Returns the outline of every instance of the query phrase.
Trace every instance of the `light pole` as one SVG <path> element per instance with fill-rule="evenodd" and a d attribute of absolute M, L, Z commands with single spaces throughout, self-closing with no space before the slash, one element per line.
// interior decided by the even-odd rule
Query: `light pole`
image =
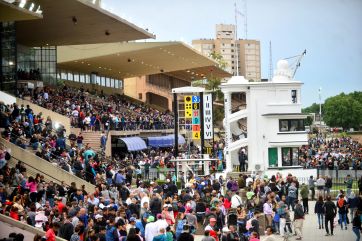
<path fill-rule="evenodd" d="M 320 135 L 322 135 L 321 129 L 322 125 L 321 126 L 322 112 L 322 105 L 321 107 L 322 103 L 322 100 L 321 95 L 322 87 L 320 87 L 318 91 L 319 95 L 319 120 L 320 118 L 319 123 L 320 124 L 319 129 Z"/>

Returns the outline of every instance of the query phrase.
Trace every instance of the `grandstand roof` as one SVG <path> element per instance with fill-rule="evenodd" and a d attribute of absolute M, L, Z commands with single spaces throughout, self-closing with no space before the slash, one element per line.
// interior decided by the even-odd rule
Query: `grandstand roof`
<path fill-rule="evenodd" d="M 138 76 L 162 73 L 190 81 L 198 79 L 207 78 L 211 76 L 224 77 L 230 77 L 231 74 L 219 68 L 214 60 L 204 56 L 181 42 L 137 42 L 123 43 L 101 44 L 90 45 L 64 46 L 58 47 L 58 51 L 57 55 L 58 61 L 58 67 L 62 69 L 87 73 L 96 72 L 100 75 L 116 78 L 128 78 Z"/>
<path fill-rule="evenodd" d="M 103 9 L 89 0 L 32 0 L 35 4 L 39 4 L 43 13 L 43 19 L 17 22 L 17 40 L 21 43 L 28 46 L 44 46 L 48 45 L 53 46 L 83 44 L 106 43 L 150 38 L 154 38 L 155 36 L 143 29 Z"/>
<path fill-rule="evenodd" d="M 7 21 L 19 21 L 26 20 L 41 19 L 42 15 L 17 6 L 13 4 L 7 2 L 3 0 L 0 0 L 0 22 Z"/>

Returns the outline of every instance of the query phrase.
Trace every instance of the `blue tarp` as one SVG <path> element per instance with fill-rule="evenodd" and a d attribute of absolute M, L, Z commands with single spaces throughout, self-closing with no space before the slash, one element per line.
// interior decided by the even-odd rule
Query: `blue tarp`
<path fill-rule="evenodd" d="M 126 144 L 128 151 L 137 151 L 147 149 L 147 147 L 145 142 L 142 138 L 138 137 L 125 137 L 123 138 L 118 138 L 121 140 Z"/>
<path fill-rule="evenodd" d="M 148 137 L 148 145 L 152 147 L 173 147 L 174 145 L 175 140 L 174 135 L 166 135 L 166 136 Z M 178 139 L 178 144 L 182 144 L 181 145 L 185 143 L 185 140 L 183 136 L 179 134 Z"/>

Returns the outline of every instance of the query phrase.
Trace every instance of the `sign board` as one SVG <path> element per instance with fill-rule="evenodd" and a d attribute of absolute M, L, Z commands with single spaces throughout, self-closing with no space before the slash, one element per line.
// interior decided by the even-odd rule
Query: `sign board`
<path fill-rule="evenodd" d="M 29 82 L 27 84 L 27 88 L 30 89 L 34 89 L 34 84 Z"/>
<path fill-rule="evenodd" d="M 37 87 L 42 88 L 43 86 L 43 82 L 41 81 L 37 81 L 37 85 L 36 83 Z"/>
<path fill-rule="evenodd" d="M 194 96 L 196 95 L 192 96 L 192 139 L 200 139 L 201 136 L 200 131 L 200 110 L 199 112 L 200 106 L 200 96 Z"/>
<path fill-rule="evenodd" d="M 209 139 L 213 139 L 213 122 L 212 103 L 212 94 L 210 93 L 205 93 L 203 96 L 203 102 L 204 120 L 204 129 L 203 127 L 204 134 L 204 138 L 205 140 Z"/>

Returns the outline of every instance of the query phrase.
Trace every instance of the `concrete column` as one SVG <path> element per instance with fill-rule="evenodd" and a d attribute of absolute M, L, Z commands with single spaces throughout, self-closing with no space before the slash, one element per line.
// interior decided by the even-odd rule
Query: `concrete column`
<path fill-rule="evenodd" d="M 226 168 L 226 172 L 232 172 L 233 170 L 233 166 L 231 158 L 231 154 L 228 149 L 230 144 L 232 141 L 232 137 L 229 119 L 229 117 L 231 114 L 231 93 L 229 92 L 224 92 L 224 108 L 225 117 L 224 121 L 225 135 L 225 146 L 224 153 L 225 151 Z"/>
<path fill-rule="evenodd" d="M 282 156 L 281 147 L 277 147 L 278 161 L 278 167 L 282 167 Z"/>

